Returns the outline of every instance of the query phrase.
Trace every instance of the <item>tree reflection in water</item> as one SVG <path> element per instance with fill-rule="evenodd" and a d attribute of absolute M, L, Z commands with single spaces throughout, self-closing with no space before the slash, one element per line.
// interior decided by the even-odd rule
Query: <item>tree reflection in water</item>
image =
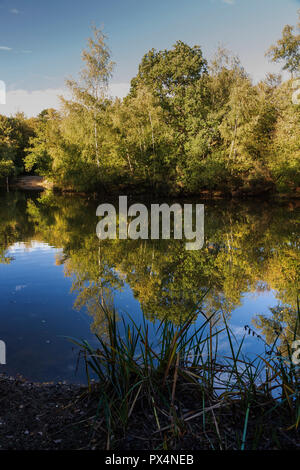
<path fill-rule="evenodd" d="M 184 240 L 98 240 L 95 230 L 97 222 L 96 209 L 102 201 L 65 195 L 56 195 L 50 192 L 36 195 L 14 192 L 2 196 L 0 210 L 0 263 L 10 263 L 14 260 L 6 255 L 7 250 L 14 242 L 38 240 L 63 249 L 63 253 L 56 262 L 64 265 L 64 274 L 72 279 L 72 291 L 77 293 L 75 307 L 81 309 L 84 305 L 93 319 L 93 331 L 102 334 L 104 326 L 101 305 L 105 302 L 112 305 L 114 292 L 122 290 L 125 284 L 129 285 L 146 318 L 150 320 L 169 318 L 176 324 L 196 309 L 204 293 L 209 291 L 202 302 L 207 316 L 220 311 L 228 317 L 235 308 L 241 305 L 243 293 L 275 290 L 279 306 L 271 309 L 271 316 L 257 315 L 252 324 L 265 335 L 268 342 L 273 342 L 277 334 L 283 341 L 289 340 L 296 323 L 296 306 L 300 283 L 299 202 L 284 203 L 219 201 L 205 204 L 205 243 L 203 249 L 196 251 L 186 251 Z"/>

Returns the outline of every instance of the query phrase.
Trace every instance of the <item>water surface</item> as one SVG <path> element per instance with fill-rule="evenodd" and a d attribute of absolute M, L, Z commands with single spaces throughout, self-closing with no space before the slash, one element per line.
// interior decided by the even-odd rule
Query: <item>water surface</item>
<path fill-rule="evenodd" d="M 293 202 L 280 204 L 263 201 L 243 202 L 221 201 L 205 203 L 205 245 L 200 251 L 186 251 L 184 240 L 113 240 L 99 241 L 96 235 L 96 207 L 106 201 L 41 193 L 12 192 L 0 195 L 0 339 L 5 341 L 7 348 L 7 366 L 0 366 L 0 371 L 13 375 L 20 374 L 29 379 L 41 381 L 84 381 L 84 372 L 81 364 L 76 372 L 77 350 L 66 337 L 85 339 L 96 346 L 94 333 L 103 334 L 105 327 L 101 305 L 105 302 L 116 309 L 120 317 L 129 313 L 138 323 L 145 317 L 151 327 L 166 317 L 177 324 L 193 312 L 200 301 L 204 314 L 227 319 L 237 339 L 243 338 L 247 324 L 263 338 L 247 335 L 244 348 L 247 354 L 253 355 L 265 349 L 264 341 L 271 343 L 277 335 L 279 322 L 282 328 L 281 337 L 289 337 L 295 322 L 295 311 L 299 281 L 299 204 Z M 220 338 L 220 352 L 228 353 L 228 343 Z M 198 322 L 204 321 L 200 315 Z"/>

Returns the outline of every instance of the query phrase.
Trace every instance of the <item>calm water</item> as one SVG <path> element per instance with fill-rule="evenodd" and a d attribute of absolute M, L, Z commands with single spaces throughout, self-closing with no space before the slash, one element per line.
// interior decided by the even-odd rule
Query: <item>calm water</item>
<path fill-rule="evenodd" d="M 155 322 L 168 316 L 175 323 L 195 309 L 204 292 L 209 288 L 203 306 L 206 313 L 221 312 L 226 316 L 237 339 L 241 339 L 245 333 L 244 326 L 249 325 L 268 342 L 274 341 L 279 322 L 283 328 L 280 336 L 288 336 L 295 320 L 295 308 L 299 289 L 300 261 L 299 227 L 300 215 L 299 203 L 279 204 L 263 202 L 239 203 L 229 201 L 205 203 L 205 246 L 199 251 L 186 251 L 184 242 L 176 240 L 160 241 L 98 241 L 95 230 L 98 220 L 95 215 L 98 204 L 110 201 L 82 199 L 78 197 L 32 194 L 17 192 L 0 195 L 0 339 L 7 343 L 7 366 L 0 365 L 0 371 L 13 375 L 20 374 L 29 379 L 43 381 L 85 381 L 82 366 L 76 371 L 77 350 L 66 337 L 85 339 L 96 345 L 94 332 L 101 334 L 104 327 L 101 306 L 103 299 L 110 305 L 114 305 L 120 316 L 128 311 L 138 323 L 145 316 L 151 327 Z M 265 349 L 264 342 L 248 334 L 245 343 L 245 353 L 252 355 Z M 226 352 L 229 346 L 221 338 L 220 351 Z"/>

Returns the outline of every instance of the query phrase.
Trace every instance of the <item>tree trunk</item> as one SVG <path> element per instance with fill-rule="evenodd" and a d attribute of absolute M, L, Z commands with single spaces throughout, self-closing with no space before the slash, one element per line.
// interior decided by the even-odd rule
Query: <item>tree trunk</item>
<path fill-rule="evenodd" d="M 96 115 L 96 111 L 94 108 L 94 133 L 95 151 L 96 161 L 98 168 L 100 165 L 98 153 L 98 139 L 97 124 Z"/>
<path fill-rule="evenodd" d="M 233 152 L 235 154 L 234 150 L 235 140 L 236 142 L 237 129 L 237 125 L 238 121 L 236 117 L 235 124 L 234 134 L 233 138 L 230 151 L 229 160 L 231 159 L 232 155 Z"/>
<path fill-rule="evenodd" d="M 129 153 L 126 153 L 126 155 L 129 166 L 131 174 L 133 175 L 133 169 L 129 155 Z"/>
<path fill-rule="evenodd" d="M 151 114 L 149 110 L 149 118 L 151 127 L 152 137 L 152 141 L 153 153 L 155 153 L 154 135 L 154 133 L 152 121 Z"/>
<path fill-rule="evenodd" d="M 98 149 L 97 132 L 97 125 L 95 120 L 94 129 L 95 146 L 95 150 L 97 166 L 99 167 L 100 165 L 98 154 Z"/>

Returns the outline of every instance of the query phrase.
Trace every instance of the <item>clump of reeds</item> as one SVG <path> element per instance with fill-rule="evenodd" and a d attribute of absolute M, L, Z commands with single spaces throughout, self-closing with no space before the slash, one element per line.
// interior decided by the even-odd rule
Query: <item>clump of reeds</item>
<path fill-rule="evenodd" d="M 108 447 L 113 436 L 125 434 L 130 421 L 135 416 L 151 415 L 156 427 L 155 433 L 161 435 L 163 448 L 167 448 L 166 433 L 179 435 L 186 432 L 196 421 L 201 428 L 201 436 L 207 438 L 208 448 L 257 448 L 264 431 L 265 422 L 272 426 L 272 417 L 283 419 L 286 433 L 289 429 L 298 429 L 300 417 L 299 368 L 292 363 L 292 350 L 284 359 L 272 345 L 266 357 L 258 356 L 251 361 L 243 355 L 243 340 L 238 344 L 225 319 L 223 329 L 217 328 L 213 317 L 207 318 L 202 311 L 197 311 L 177 326 L 167 319 L 158 325 L 153 336 L 146 321 L 139 325 L 129 316 L 119 322 L 115 310 L 111 311 L 104 304 L 103 309 L 106 325 L 106 334 L 97 337 L 99 344 L 98 348 L 92 348 L 87 341 L 76 342 L 84 356 L 89 390 L 98 395 L 98 415 L 105 421 L 108 434 Z M 218 338 L 221 332 L 225 333 L 228 341 L 230 354 L 221 358 L 218 353 Z M 199 315 L 203 315 L 203 324 L 197 328 L 194 321 Z M 238 429 L 235 429 L 232 419 L 237 414 Z M 275 429 L 274 440 L 277 446 L 279 440 Z M 91 374 L 96 379 L 95 386 L 91 380 Z M 298 321 L 300 316 L 298 303 Z"/>

